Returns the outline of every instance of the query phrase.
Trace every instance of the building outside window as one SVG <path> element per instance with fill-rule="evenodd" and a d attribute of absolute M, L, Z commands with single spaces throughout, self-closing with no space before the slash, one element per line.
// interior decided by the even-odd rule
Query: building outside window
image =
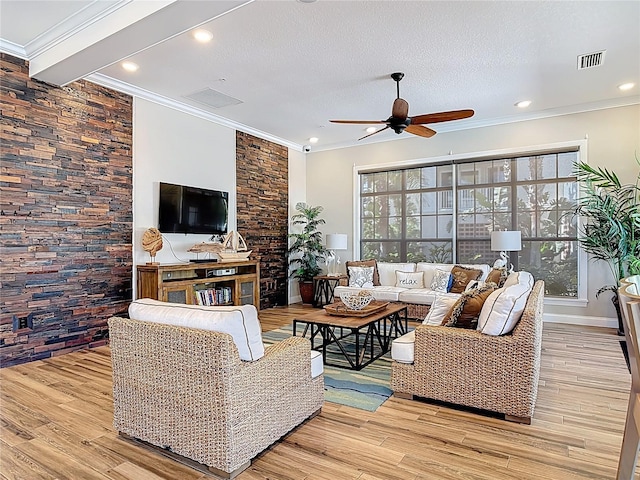
<path fill-rule="evenodd" d="M 578 295 L 578 248 L 576 219 L 573 215 L 578 195 L 578 184 L 572 171 L 579 152 L 575 150 L 486 160 L 463 160 L 446 164 L 435 164 L 385 171 L 360 173 L 360 258 L 394 262 L 479 263 L 493 264 L 499 253 L 490 251 L 490 233 L 494 230 L 520 230 L 522 234 L 522 251 L 511 253 L 511 261 L 517 269 L 529 271 L 538 279 L 545 279 L 547 295 L 575 299 Z"/>

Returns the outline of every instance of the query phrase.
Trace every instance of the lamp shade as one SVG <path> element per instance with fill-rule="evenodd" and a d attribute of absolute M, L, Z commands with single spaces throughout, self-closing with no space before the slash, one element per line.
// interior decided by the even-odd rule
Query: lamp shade
<path fill-rule="evenodd" d="M 491 234 L 491 251 L 504 251 L 508 252 L 515 251 L 519 251 L 522 249 L 521 240 L 521 231 L 493 231 Z"/>
<path fill-rule="evenodd" d="M 331 234 L 326 234 L 326 248 L 330 250 L 347 250 L 347 234 L 342 234 L 335 233 Z"/>

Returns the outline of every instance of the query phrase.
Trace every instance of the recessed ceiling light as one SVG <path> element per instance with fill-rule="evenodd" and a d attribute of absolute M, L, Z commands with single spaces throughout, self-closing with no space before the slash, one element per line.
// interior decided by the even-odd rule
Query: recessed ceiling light
<path fill-rule="evenodd" d="M 193 32 L 193 35 L 196 40 L 202 43 L 205 43 L 211 41 L 213 37 L 213 35 L 210 31 L 202 29 L 198 29 Z"/>
<path fill-rule="evenodd" d="M 625 83 L 618 86 L 618 88 L 622 91 L 624 91 L 632 89 L 635 85 L 635 83 L 629 82 L 630 83 Z"/>
<path fill-rule="evenodd" d="M 313 3 L 317 0 L 297 0 L 301 3 Z"/>
<path fill-rule="evenodd" d="M 514 105 L 520 108 L 526 108 L 530 106 L 532 102 L 529 100 L 525 100 L 517 103 Z"/>
<path fill-rule="evenodd" d="M 134 63 L 129 61 L 126 61 L 121 64 L 122 68 L 126 70 L 126 71 L 133 72 L 137 71 L 139 68 L 139 66 L 138 65 Z"/>
<path fill-rule="evenodd" d="M 313 144 L 317 143 L 319 139 L 316 137 L 311 137 L 310 139 L 309 137 L 309 142 Z"/>
<path fill-rule="evenodd" d="M 368 133 L 372 133 L 376 131 L 377 129 L 376 127 L 372 126 L 365 129 L 367 130 L 364 130 Z"/>

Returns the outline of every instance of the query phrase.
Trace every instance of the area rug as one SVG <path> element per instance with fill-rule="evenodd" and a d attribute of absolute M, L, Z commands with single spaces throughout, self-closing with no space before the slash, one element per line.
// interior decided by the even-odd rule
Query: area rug
<path fill-rule="evenodd" d="M 389 387 L 391 370 L 391 355 L 387 354 L 359 371 L 324 365 L 325 390 L 324 394 L 326 401 L 370 411 L 374 411 L 388 399 L 393 392 Z M 270 344 L 291 336 L 292 332 L 291 326 L 287 326 L 279 329 L 262 333 L 265 344 Z"/>

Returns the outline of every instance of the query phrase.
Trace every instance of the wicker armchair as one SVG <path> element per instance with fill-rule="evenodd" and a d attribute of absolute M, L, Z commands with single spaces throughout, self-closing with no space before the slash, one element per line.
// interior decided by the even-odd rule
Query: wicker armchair
<path fill-rule="evenodd" d="M 160 452 L 190 465 L 226 478 L 232 478 L 250 465 L 251 459 L 302 422 L 319 411 L 323 402 L 324 376 L 311 377 L 309 340 L 291 337 L 267 348 L 263 357 L 253 362 L 242 361 L 230 334 L 113 317 L 109 321 L 113 371 L 114 427 L 124 436 L 160 448 Z"/>
<path fill-rule="evenodd" d="M 422 397 L 502 413 L 507 420 L 529 423 L 534 410 L 537 393 L 540 367 L 544 289 L 544 282 L 537 280 L 527 301 L 522 317 L 511 334 L 500 336 L 491 336 L 472 330 L 423 325 L 417 326 L 415 336 L 415 358 L 413 364 L 392 362 L 391 387 L 396 396 L 404 398 Z"/>

